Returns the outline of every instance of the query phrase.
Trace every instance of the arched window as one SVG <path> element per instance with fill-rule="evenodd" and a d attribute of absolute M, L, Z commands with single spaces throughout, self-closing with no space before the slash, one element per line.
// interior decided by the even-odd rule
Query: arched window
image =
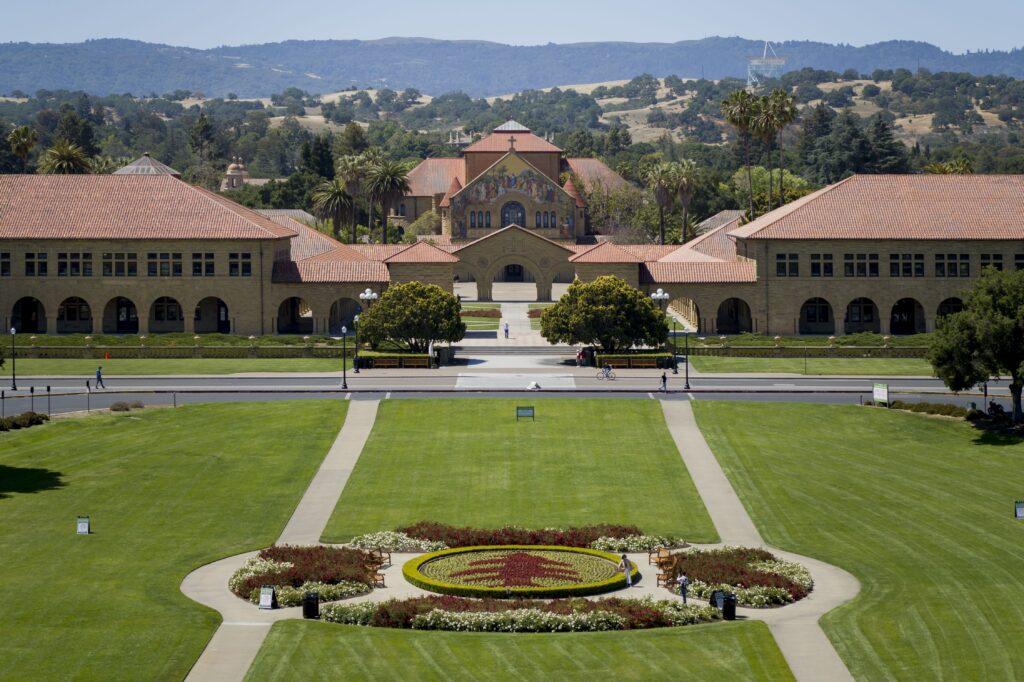
<path fill-rule="evenodd" d="M 553 227 L 557 227 L 557 219 L 556 212 L 552 210 L 551 215 L 551 226 Z"/>
<path fill-rule="evenodd" d="M 406 207 L 404 203 L 399 205 L 399 216 L 404 217 L 406 214 Z"/>
<path fill-rule="evenodd" d="M 491 214 L 488 210 L 485 214 L 485 226 L 488 228 L 492 227 L 491 226 Z"/>
<path fill-rule="evenodd" d="M 544 213 L 543 211 L 543 227 L 545 228 L 549 227 L 549 213 L 545 211 Z"/>
<path fill-rule="evenodd" d="M 542 223 L 541 222 L 541 216 L 540 212 L 536 212 L 535 217 L 535 227 L 540 228 Z"/>
<path fill-rule="evenodd" d="M 477 221 L 478 227 L 484 227 L 484 215 L 482 211 L 478 211 L 477 214 Z"/>
<path fill-rule="evenodd" d="M 475 229 L 476 225 L 476 212 L 472 211 L 470 213 L 470 227 Z"/>

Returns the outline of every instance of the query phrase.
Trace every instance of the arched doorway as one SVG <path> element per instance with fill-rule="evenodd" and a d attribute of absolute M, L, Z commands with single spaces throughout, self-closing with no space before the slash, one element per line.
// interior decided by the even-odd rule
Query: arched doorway
<path fill-rule="evenodd" d="M 525 210 L 522 204 L 516 201 L 509 201 L 502 206 L 501 213 L 501 227 L 506 227 L 510 225 L 514 225 L 525 226 Z"/>
<path fill-rule="evenodd" d="M 19 333 L 46 333 L 46 319 L 44 307 L 40 301 L 33 297 L 23 297 L 13 305 L 11 325 Z"/>
<path fill-rule="evenodd" d="M 937 311 L 937 322 L 947 315 L 953 314 L 962 311 L 964 306 L 962 299 L 955 297 L 944 299 L 939 305 Z"/>
<path fill-rule="evenodd" d="M 923 306 L 914 298 L 904 298 L 899 300 L 893 305 L 891 313 L 890 333 L 896 335 L 906 335 L 925 332 L 926 326 Z"/>
<path fill-rule="evenodd" d="M 798 334 L 835 334 L 835 323 L 832 309 L 828 301 L 819 297 L 806 300 L 801 308 L 798 325 Z"/>
<path fill-rule="evenodd" d="M 723 334 L 735 334 L 753 331 L 751 314 L 749 306 L 745 301 L 739 298 L 729 298 L 722 302 L 718 308 L 716 326 L 717 332 Z"/>
<path fill-rule="evenodd" d="M 137 308 L 131 300 L 125 297 L 116 297 L 108 302 L 104 308 L 103 325 L 103 334 L 133 334 L 138 333 L 139 327 Z"/>
<path fill-rule="evenodd" d="M 529 260 L 509 255 L 500 259 L 492 265 L 482 282 L 477 282 L 478 296 L 483 283 L 490 289 L 490 300 L 499 301 L 544 301 L 551 300 L 551 291 L 552 285 L 543 272 L 537 265 Z"/>
<path fill-rule="evenodd" d="M 149 332 L 154 333 L 172 333 L 184 331 L 184 318 L 182 309 L 177 300 L 171 297 L 164 296 L 156 299 L 151 306 L 149 316 Z"/>
<path fill-rule="evenodd" d="M 283 300 L 278 309 L 277 332 L 283 334 L 312 334 L 314 330 L 314 321 L 312 308 L 300 297 L 291 297 Z"/>
<path fill-rule="evenodd" d="M 861 332 L 867 332 L 880 333 L 880 321 L 877 306 L 870 298 L 856 298 L 848 304 L 845 317 L 844 333 L 849 334 Z"/>
<path fill-rule="evenodd" d="M 231 324 L 226 303 L 219 298 L 210 296 L 200 300 L 194 311 L 194 328 L 196 333 L 219 333 L 226 334 L 231 332 Z"/>
<path fill-rule="evenodd" d="M 352 333 L 354 326 L 353 322 L 354 318 L 361 310 L 360 304 L 351 298 L 342 298 L 335 301 L 330 308 L 329 329 L 330 336 L 342 336 L 341 326 L 347 327 L 348 333 Z"/>
<path fill-rule="evenodd" d="M 59 304 L 56 327 L 56 333 L 90 333 L 94 330 L 90 306 L 85 300 L 79 297 L 69 297 Z"/>

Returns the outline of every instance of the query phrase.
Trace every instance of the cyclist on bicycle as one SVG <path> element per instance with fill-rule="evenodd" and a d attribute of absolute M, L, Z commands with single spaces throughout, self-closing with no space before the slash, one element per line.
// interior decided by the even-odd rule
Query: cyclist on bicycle
<path fill-rule="evenodd" d="M 612 368 L 608 362 L 605 362 L 602 368 L 602 373 L 606 378 L 610 376 L 612 371 Z"/>

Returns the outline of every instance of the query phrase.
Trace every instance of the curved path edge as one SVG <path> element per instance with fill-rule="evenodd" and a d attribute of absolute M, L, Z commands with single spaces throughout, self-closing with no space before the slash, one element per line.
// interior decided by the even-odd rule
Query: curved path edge
<path fill-rule="evenodd" d="M 660 401 L 668 429 L 715 526 L 723 544 L 765 548 L 784 559 L 800 563 L 808 568 L 814 581 L 814 590 L 804 599 L 780 609 L 737 609 L 740 616 L 766 622 L 797 681 L 804 682 L 827 680 L 833 682 L 854 679 L 819 625 L 819 620 L 825 613 L 853 599 L 860 590 L 860 583 L 852 574 L 831 564 L 766 545 L 696 423 L 690 401 Z"/>

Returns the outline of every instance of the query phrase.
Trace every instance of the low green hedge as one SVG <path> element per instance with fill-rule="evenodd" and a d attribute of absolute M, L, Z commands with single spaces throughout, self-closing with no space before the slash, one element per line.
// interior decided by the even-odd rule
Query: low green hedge
<path fill-rule="evenodd" d="M 45 414 L 29 411 L 18 415 L 0 419 L 0 431 L 7 431 L 23 429 L 42 424 L 49 421 L 49 417 Z"/>
<path fill-rule="evenodd" d="M 596 358 L 598 366 L 602 366 L 606 361 L 613 365 L 621 367 L 629 365 L 631 360 L 638 359 L 655 359 L 658 368 L 668 369 L 671 368 L 672 354 L 664 352 L 645 352 L 634 353 L 598 354 Z"/>
<path fill-rule="evenodd" d="M 597 556 L 617 564 L 620 560 L 619 555 L 592 549 L 550 545 L 485 545 L 449 549 L 425 554 L 409 561 L 403 566 L 403 575 L 409 583 L 426 590 L 443 594 L 467 597 L 488 598 L 504 598 L 511 597 L 537 599 L 546 599 L 589 596 L 625 587 L 625 576 L 618 572 L 615 577 L 598 582 L 556 587 L 482 587 L 458 585 L 435 580 L 420 573 L 420 567 L 437 558 L 461 553 L 511 549 L 559 551 Z M 636 582 L 641 576 L 638 568 L 634 563 L 631 575 L 632 582 Z"/>

